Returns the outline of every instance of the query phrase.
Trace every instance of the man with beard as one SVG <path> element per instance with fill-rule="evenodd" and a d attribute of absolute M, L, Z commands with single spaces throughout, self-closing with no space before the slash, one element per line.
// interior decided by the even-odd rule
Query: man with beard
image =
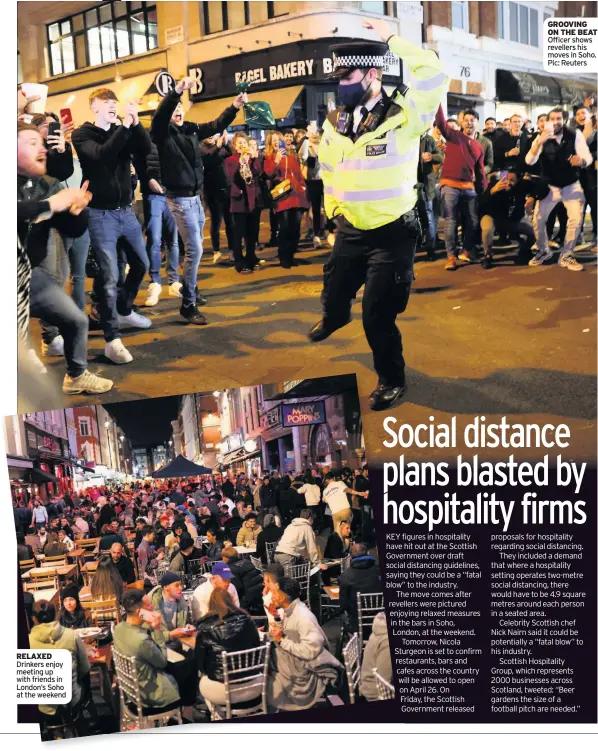
<path fill-rule="evenodd" d="M 549 247 L 546 226 L 548 217 L 555 206 L 562 201 L 567 211 L 567 226 L 565 242 L 560 254 L 559 265 L 571 271 L 581 271 L 584 267 L 576 260 L 573 252 L 578 234 L 583 223 L 584 195 L 580 182 L 580 168 L 591 166 L 593 159 L 582 133 L 578 129 L 574 132 L 564 127 L 564 110 L 558 106 L 549 112 L 549 120 L 543 131 L 535 140 L 525 158 L 526 163 L 531 166 L 539 163 L 543 176 L 548 180 L 549 190 L 545 198 L 537 202 L 534 212 L 533 221 L 537 247 L 536 256 L 529 262 L 529 266 L 539 266 L 552 257 L 552 251 Z"/>

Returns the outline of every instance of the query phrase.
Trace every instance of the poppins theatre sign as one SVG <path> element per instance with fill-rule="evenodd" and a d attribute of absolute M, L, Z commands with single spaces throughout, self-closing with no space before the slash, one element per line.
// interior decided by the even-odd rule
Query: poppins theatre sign
<path fill-rule="evenodd" d="M 345 38 L 327 38 L 329 39 L 308 40 L 277 46 L 189 66 L 187 74 L 195 79 L 195 83 L 190 92 L 191 101 L 196 102 L 216 98 L 237 96 L 237 83 L 246 82 L 251 84 L 249 93 L 298 84 L 317 83 L 325 83 L 328 75 L 334 69 L 330 49 L 331 45 L 353 40 Z M 389 83 L 399 83 L 402 79 L 402 62 L 389 52 L 385 58 L 384 74 Z M 336 82 L 329 82 L 332 87 L 336 87 Z"/>
<path fill-rule="evenodd" d="M 325 406 L 323 401 L 305 403 L 288 405 L 283 405 L 282 410 L 283 426 L 288 427 L 304 425 L 322 424 L 326 422 L 325 410 Z"/>

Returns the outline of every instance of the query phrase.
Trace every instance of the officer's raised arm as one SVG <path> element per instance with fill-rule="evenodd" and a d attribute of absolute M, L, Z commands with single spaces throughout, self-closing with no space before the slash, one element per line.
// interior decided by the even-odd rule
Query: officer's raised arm
<path fill-rule="evenodd" d="M 388 45 L 390 52 L 401 59 L 410 73 L 408 82 L 409 88 L 405 96 L 399 95 L 396 101 L 407 109 L 407 127 L 414 127 L 419 132 L 425 132 L 434 122 L 435 115 L 449 77 L 442 71 L 442 64 L 436 53 L 432 50 L 423 49 L 415 44 L 395 34 L 388 23 L 380 19 L 362 20 L 362 27 L 374 30 Z"/>

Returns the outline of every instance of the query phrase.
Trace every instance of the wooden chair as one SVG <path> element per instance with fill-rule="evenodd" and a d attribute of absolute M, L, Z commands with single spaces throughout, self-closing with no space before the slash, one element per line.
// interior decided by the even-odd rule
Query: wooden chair
<path fill-rule="evenodd" d="M 59 589 L 58 576 L 55 571 L 51 570 L 47 572 L 36 572 L 30 573 L 28 578 L 23 581 L 23 587 L 24 591 L 36 591 L 46 589 Z"/>
<path fill-rule="evenodd" d="M 84 608 L 89 614 L 91 623 L 96 626 L 102 626 L 111 623 L 120 623 L 120 608 L 115 597 L 110 599 L 84 602 Z"/>
<path fill-rule="evenodd" d="M 21 574 L 33 568 L 36 568 L 37 566 L 35 559 L 29 559 L 27 560 L 23 560 L 19 561 L 19 569 Z"/>
<path fill-rule="evenodd" d="M 67 562 L 66 553 L 65 555 L 51 556 L 50 557 L 46 556 L 41 563 L 41 567 L 51 567 L 66 566 Z"/>
<path fill-rule="evenodd" d="M 211 713 L 211 720 L 218 720 L 267 714 L 266 694 L 267 690 L 267 678 L 271 643 L 267 642 L 264 646 L 236 652 L 223 652 L 221 656 L 224 676 L 225 700 L 225 706 L 217 706 L 206 700 L 207 705 Z M 242 701 L 236 698 L 249 688 L 260 688 L 260 692 L 255 701 Z M 240 705 L 235 708 L 235 702 Z"/>
<path fill-rule="evenodd" d="M 167 725 L 168 721 L 174 718 L 182 725 L 182 716 L 180 706 L 165 710 L 160 708 L 149 708 L 143 706 L 141 696 L 137 671 L 136 658 L 126 656 L 118 652 L 113 648 L 112 652 L 119 688 L 121 711 L 121 732 L 134 729 L 145 729 L 155 727 L 156 723 L 159 727 Z"/>
<path fill-rule="evenodd" d="M 97 537 L 98 538 L 94 538 L 82 539 L 78 541 L 78 547 L 83 550 L 94 550 L 97 546 L 101 538 Z"/>

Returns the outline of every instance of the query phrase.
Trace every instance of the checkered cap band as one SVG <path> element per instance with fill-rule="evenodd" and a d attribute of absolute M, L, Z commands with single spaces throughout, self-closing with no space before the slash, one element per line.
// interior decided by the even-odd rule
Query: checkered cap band
<path fill-rule="evenodd" d="M 372 68 L 370 67 L 379 68 L 384 67 L 384 55 L 352 55 L 338 56 L 333 53 L 334 68 Z"/>

